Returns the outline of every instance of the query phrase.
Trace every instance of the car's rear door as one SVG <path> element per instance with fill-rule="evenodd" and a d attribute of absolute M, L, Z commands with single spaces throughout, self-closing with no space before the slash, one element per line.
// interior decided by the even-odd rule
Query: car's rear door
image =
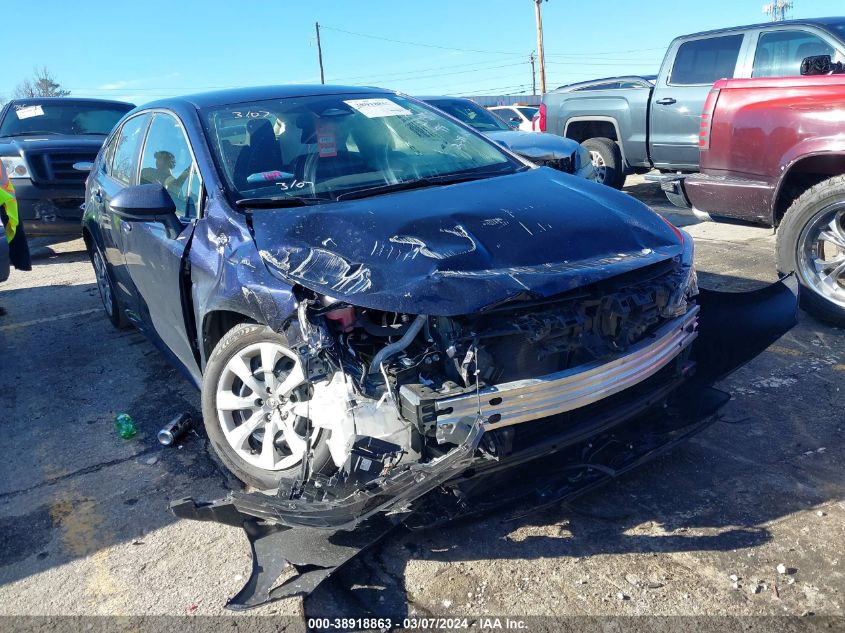
<path fill-rule="evenodd" d="M 110 141 L 90 177 L 90 183 L 86 203 L 86 211 L 96 219 L 102 243 L 103 254 L 111 271 L 120 303 L 132 323 L 138 323 L 134 286 L 129 277 L 123 252 L 124 237 L 129 225 L 111 210 L 110 201 L 118 192 L 136 182 L 139 151 L 151 118 L 150 113 L 141 113 L 126 120 Z"/>
<path fill-rule="evenodd" d="M 131 222 L 123 235 L 123 252 L 127 269 L 137 295 L 137 310 L 141 320 L 141 326 L 151 338 L 195 379 L 199 378 L 199 369 L 194 352 L 195 344 L 188 332 L 190 316 L 186 311 L 188 303 L 184 300 L 186 288 L 185 258 L 201 204 L 202 184 L 193 152 L 181 121 L 171 112 L 155 111 L 141 150 L 138 177 L 139 184 L 157 183 L 163 185 L 173 199 L 182 228 L 178 235 L 171 235 L 163 224 L 154 222 Z"/>
<path fill-rule="evenodd" d="M 733 78 L 744 61 L 748 34 L 741 32 L 729 32 L 674 41 L 667 55 L 667 63 L 670 67 L 661 69 L 650 103 L 649 150 L 651 159 L 656 167 L 666 169 L 694 170 L 698 168 L 700 117 L 705 100 L 714 82 L 722 78 Z"/>

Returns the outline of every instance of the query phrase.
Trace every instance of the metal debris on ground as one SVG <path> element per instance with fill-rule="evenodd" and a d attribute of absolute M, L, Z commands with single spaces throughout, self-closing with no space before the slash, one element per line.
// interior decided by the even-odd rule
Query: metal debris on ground
<path fill-rule="evenodd" d="M 193 421 L 191 415 L 187 413 L 182 413 L 173 419 L 158 432 L 157 437 L 159 442 L 165 446 L 173 446 L 176 440 L 183 436 L 187 432 L 191 426 Z"/>

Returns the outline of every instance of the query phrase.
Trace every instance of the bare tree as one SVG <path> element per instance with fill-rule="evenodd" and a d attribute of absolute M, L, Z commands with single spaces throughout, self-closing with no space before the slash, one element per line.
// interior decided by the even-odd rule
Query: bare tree
<path fill-rule="evenodd" d="M 17 85 L 13 93 L 13 97 L 18 98 L 49 97 L 61 97 L 70 95 L 70 90 L 64 90 L 46 66 L 34 69 L 34 76 L 30 79 L 26 79 Z"/>

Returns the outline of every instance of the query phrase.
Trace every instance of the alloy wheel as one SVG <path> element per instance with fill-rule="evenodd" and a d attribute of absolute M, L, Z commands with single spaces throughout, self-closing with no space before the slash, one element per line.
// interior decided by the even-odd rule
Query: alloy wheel
<path fill-rule="evenodd" d="M 607 169 L 605 161 L 599 152 L 590 149 L 591 160 L 595 170 L 595 181 L 601 184 L 604 184 L 607 176 Z"/>
<path fill-rule="evenodd" d="M 113 303 L 111 286 L 106 267 L 99 250 L 95 249 L 93 253 L 93 265 L 95 272 L 97 286 L 106 312 L 110 317 L 113 316 Z"/>
<path fill-rule="evenodd" d="M 845 307 L 845 202 L 839 202 L 821 210 L 809 221 L 802 231 L 798 241 L 797 260 L 800 276 L 810 288 L 838 306 Z"/>
<path fill-rule="evenodd" d="M 301 364 L 297 356 L 287 348 L 274 342 L 263 342 L 250 345 L 237 352 L 227 363 L 218 381 L 215 402 L 218 419 L 227 442 L 240 458 L 255 467 L 272 471 L 288 469 L 301 462 L 306 450 L 309 428 L 308 420 L 294 414 L 298 388 L 307 386 Z M 312 447 L 316 443 L 320 429 L 311 427 L 310 431 Z"/>

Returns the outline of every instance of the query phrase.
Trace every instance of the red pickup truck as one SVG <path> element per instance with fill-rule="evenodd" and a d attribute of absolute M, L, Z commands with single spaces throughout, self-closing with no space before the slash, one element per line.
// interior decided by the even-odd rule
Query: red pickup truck
<path fill-rule="evenodd" d="M 802 303 L 819 316 L 845 326 L 845 75 L 721 80 L 715 83 L 705 103 L 700 126 L 700 173 L 688 176 L 663 177 L 660 183 L 674 203 L 682 202 L 715 216 L 725 216 L 777 227 L 776 263 L 780 273 L 796 272 L 802 286 Z"/>

